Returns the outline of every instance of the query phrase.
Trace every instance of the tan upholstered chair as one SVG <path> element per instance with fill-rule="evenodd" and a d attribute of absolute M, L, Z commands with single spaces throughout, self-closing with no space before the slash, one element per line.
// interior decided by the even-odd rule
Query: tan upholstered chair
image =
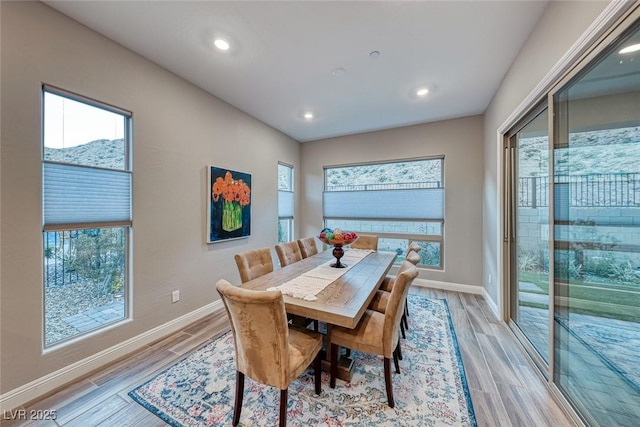
<path fill-rule="evenodd" d="M 395 281 L 395 276 L 387 276 L 384 280 L 369 306 L 368 308 L 379 312 L 384 313 L 389 297 Z M 402 337 L 406 338 L 405 330 L 409 329 L 407 317 L 409 315 L 408 304 L 405 300 L 405 305 L 402 317 L 401 329 Z M 420 260 L 419 254 L 410 247 L 409 251 L 404 259 L 414 265 L 418 264 Z"/>
<path fill-rule="evenodd" d="M 390 292 L 393 286 L 393 281 L 394 283 L 395 276 L 386 276 L 381 285 L 379 289 L 388 292 Z M 406 255 L 405 259 L 414 265 L 417 265 L 420 261 L 420 257 L 418 253 L 412 250 L 410 250 Z"/>
<path fill-rule="evenodd" d="M 389 291 L 380 289 L 376 293 L 374 298 L 368 307 L 369 309 L 383 313 L 385 313 L 385 310 L 390 297 L 390 294 L 396 279 L 397 275 L 395 276 L 387 276 L 384 281 L 392 284 L 388 287 Z M 407 255 L 406 260 L 408 262 L 403 262 L 399 268 L 398 275 L 405 271 L 408 266 L 412 265 L 416 265 L 420 258 L 416 253 L 412 251 Z"/>
<path fill-rule="evenodd" d="M 241 253 L 235 255 L 235 259 L 240 275 L 242 283 L 243 283 L 273 271 L 274 269 L 270 248 L 262 248 L 256 250 L 248 251 Z"/>
<path fill-rule="evenodd" d="M 350 245 L 351 248 L 358 249 L 368 249 L 377 250 L 378 242 L 378 236 L 372 235 L 360 234 L 358 239 Z"/>
<path fill-rule="evenodd" d="M 216 285 L 217 290 L 221 297 L 231 324 L 234 340 L 236 359 L 236 395 L 234 407 L 233 426 L 238 425 L 242 406 L 245 374 L 254 380 L 281 390 L 280 403 L 280 426 L 286 426 L 286 421 L 289 384 L 304 372 L 314 360 L 315 380 L 315 394 L 321 394 L 321 360 L 319 354 L 323 341 L 322 334 L 306 329 L 289 328 L 282 293 L 278 291 L 253 291 L 234 286 L 225 280 L 219 280 Z"/>
<path fill-rule="evenodd" d="M 420 245 L 414 242 L 411 242 L 410 244 L 407 252 L 413 251 L 417 253 L 419 253 L 422 248 Z"/>
<path fill-rule="evenodd" d="M 318 249 L 315 237 L 310 236 L 297 241 L 303 258 L 307 258 L 318 253 Z"/>
<path fill-rule="evenodd" d="M 295 262 L 301 261 L 303 259 L 300 247 L 296 241 L 291 241 L 293 242 L 288 242 L 279 244 L 275 246 L 276 252 L 278 256 L 280 263 L 281 267 L 286 266 Z"/>
<path fill-rule="evenodd" d="M 337 369 L 337 355 L 340 347 L 345 347 L 354 350 L 383 356 L 386 391 L 389 406 L 393 408 L 394 404 L 390 366 L 390 360 L 393 355 L 396 370 L 399 374 L 398 355 L 397 351 L 399 342 L 399 329 L 404 305 L 409 287 L 418 273 L 417 268 L 405 260 L 401 266 L 403 272 L 398 275 L 384 314 L 370 310 L 366 310 L 357 327 L 353 329 L 335 326 L 331 328 L 329 338 L 331 345 L 331 366 L 330 387 L 335 388 L 335 377 Z"/>

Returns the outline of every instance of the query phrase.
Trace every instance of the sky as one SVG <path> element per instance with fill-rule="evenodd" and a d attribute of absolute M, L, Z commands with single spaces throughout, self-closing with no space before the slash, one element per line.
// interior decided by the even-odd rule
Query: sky
<path fill-rule="evenodd" d="M 51 148 L 67 148 L 83 144 L 100 139 L 106 139 L 110 140 L 123 138 L 125 121 L 122 115 L 98 108 L 50 93 L 45 91 L 44 106 L 44 146 Z"/>

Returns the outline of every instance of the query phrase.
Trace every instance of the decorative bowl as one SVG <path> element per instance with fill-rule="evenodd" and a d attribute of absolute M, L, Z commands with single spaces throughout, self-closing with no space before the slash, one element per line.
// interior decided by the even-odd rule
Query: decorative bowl
<path fill-rule="evenodd" d="M 343 231 L 337 228 L 332 230 L 333 229 L 324 228 L 321 232 L 319 236 L 318 235 L 319 240 L 328 245 L 335 246 L 339 246 L 348 245 L 354 242 L 358 239 L 358 235 L 354 232 L 350 231 Z"/>

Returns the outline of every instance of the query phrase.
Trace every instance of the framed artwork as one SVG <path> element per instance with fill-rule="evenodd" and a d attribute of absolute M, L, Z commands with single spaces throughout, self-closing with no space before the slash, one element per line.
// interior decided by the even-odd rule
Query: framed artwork
<path fill-rule="evenodd" d="M 208 171 L 207 200 L 208 198 L 207 209 L 208 226 L 207 243 L 213 243 L 234 239 L 249 237 L 251 228 L 251 174 L 213 166 L 209 166 Z"/>

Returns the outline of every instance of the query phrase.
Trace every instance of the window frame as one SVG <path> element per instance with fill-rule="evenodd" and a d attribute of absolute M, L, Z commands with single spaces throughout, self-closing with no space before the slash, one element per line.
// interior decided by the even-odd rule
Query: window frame
<path fill-rule="evenodd" d="M 132 263 L 131 265 L 133 214 L 133 177 L 132 144 L 133 113 L 107 103 L 47 84 L 41 84 L 41 139 L 40 143 L 42 172 L 41 177 L 43 183 L 41 197 L 43 201 L 45 196 L 44 181 L 44 168 L 46 163 L 74 167 L 107 171 L 114 171 L 129 175 L 129 203 L 130 219 L 128 220 L 58 223 L 45 224 L 44 213 L 45 207 L 43 202 L 42 211 L 41 258 L 43 263 L 42 298 L 42 347 L 45 352 L 67 345 L 130 320 L 133 294 L 131 280 Z M 98 327 L 84 331 L 48 344 L 46 338 L 46 322 L 45 289 L 46 285 L 45 274 L 45 255 L 46 232 L 69 232 L 103 228 L 124 228 L 124 248 L 123 285 L 124 309 L 123 316 L 115 320 L 103 324 Z M 48 160 L 45 159 L 45 97 L 47 93 L 55 95 L 96 108 L 123 116 L 124 123 L 123 135 L 124 145 L 124 162 L 123 169 L 116 169 L 112 168 Z"/>
<path fill-rule="evenodd" d="M 325 228 L 328 221 L 376 221 L 389 223 L 392 222 L 411 222 L 440 223 L 441 231 L 440 235 L 432 234 L 402 233 L 376 232 L 372 233 L 382 239 L 389 238 L 387 239 L 407 240 L 407 248 L 411 241 L 429 243 L 435 243 L 439 244 L 440 250 L 440 265 L 436 266 L 434 265 L 418 264 L 422 268 L 434 270 L 443 271 L 445 259 L 444 255 L 445 249 L 445 222 L 446 212 L 444 208 L 446 197 L 445 180 L 445 155 L 439 155 L 435 156 L 421 157 L 368 162 L 327 165 L 323 166 L 323 182 L 324 186 L 323 191 L 328 192 L 328 182 L 327 171 L 333 169 L 377 165 L 393 164 L 425 161 L 440 160 L 440 177 L 439 186 L 434 188 L 442 188 L 443 192 L 443 219 L 414 218 L 410 219 L 394 218 L 354 218 L 326 217 L 323 210 L 323 223 Z M 363 191 L 378 191 L 376 190 L 360 190 Z"/>
<path fill-rule="evenodd" d="M 294 166 L 280 161 L 278 163 L 278 169 L 282 167 L 290 169 L 289 189 L 280 189 L 280 185 L 278 182 L 278 196 L 280 197 L 281 192 L 291 194 L 292 206 L 292 215 L 282 215 L 278 211 L 278 243 L 282 243 L 295 240 L 294 226 L 295 218 L 295 178 L 294 176 L 295 170 Z M 281 221 L 285 222 L 290 239 L 286 241 L 280 241 L 279 229 Z"/>

